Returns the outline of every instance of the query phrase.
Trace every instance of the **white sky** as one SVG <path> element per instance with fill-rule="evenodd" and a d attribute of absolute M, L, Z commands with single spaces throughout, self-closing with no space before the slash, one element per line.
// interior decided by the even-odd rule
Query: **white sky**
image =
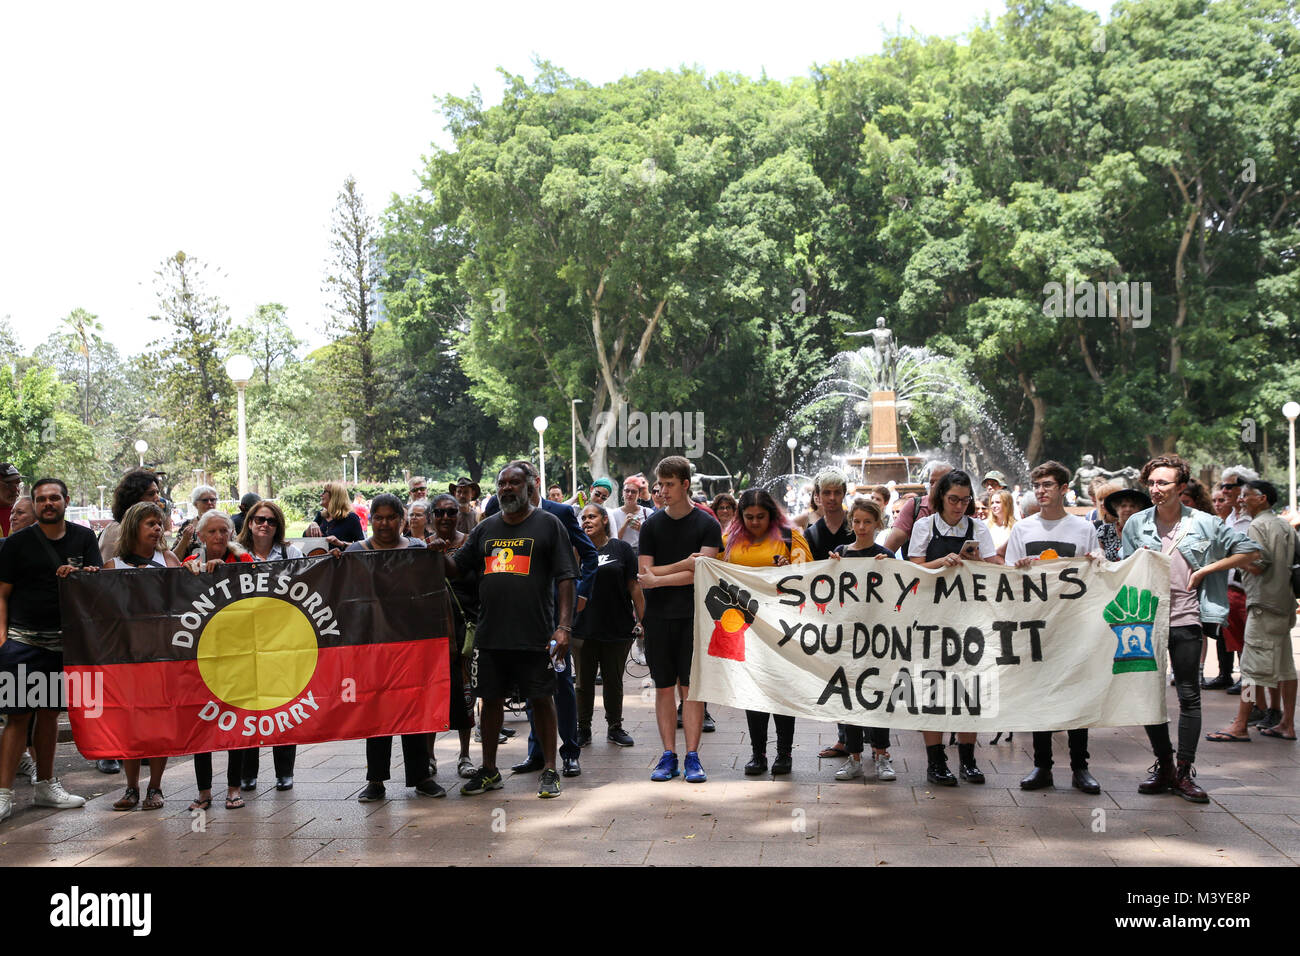
<path fill-rule="evenodd" d="M 574 76 L 599 84 L 642 69 L 673 69 L 683 65 L 783 79 L 806 74 L 811 65 L 878 52 L 886 29 L 952 36 L 1005 9 L 1002 0 L 920 0 L 768 2 L 541 3 L 323 2 L 7 3 L 0 40 L 0 180 L 5 188 L 0 245 L 0 316 L 8 315 L 25 348 L 32 349 L 76 306 L 100 315 L 107 338 L 128 354 L 141 351 L 156 334 L 153 274 L 162 259 L 181 249 L 218 269 L 208 286 L 239 320 L 263 302 L 281 301 L 298 333 L 319 345 L 326 302 L 319 289 L 327 266 L 330 212 L 345 175 L 354 174 L 374 216 L 394 192 L 406 194 L 418 187 L 415 171 L 432 144 L 449 145 L 432 103 L 435 95 L 467 95 L 476 84 L 488 105 L 500 99 L 498 66 L 533 79 L 532 56 L 548 59 Z M 1110 0 L 1084 0 L 1079 4 L 1106 15 Z"/>

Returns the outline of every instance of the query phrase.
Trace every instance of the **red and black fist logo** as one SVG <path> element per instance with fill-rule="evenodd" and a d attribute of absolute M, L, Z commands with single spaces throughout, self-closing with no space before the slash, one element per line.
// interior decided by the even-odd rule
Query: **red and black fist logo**
<path fill-rule="evenodd" d="M 745 658 L 744 632 L 753 624 L 759 604 L 748 591 L 729 583 L 724 579 L 719 579 L 719 583 L 710 588 L 705 597 L 705 606 L 715 623 L 707 651 L 709 655 L 743 662 Z"/>

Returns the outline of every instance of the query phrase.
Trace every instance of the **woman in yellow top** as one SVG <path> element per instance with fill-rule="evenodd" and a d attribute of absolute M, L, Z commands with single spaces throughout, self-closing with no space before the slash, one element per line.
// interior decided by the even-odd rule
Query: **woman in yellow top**
<path fill-rule="evenodd" d="M 801 532 L 795 528 L 769 493 L 759 489 L 748 489 L 741 494 L 737 507 L 737 515 L 725 530 L 722 560 L 743 566 L 759 568 L 804 563 L 812 560 L 811 551 Z M 743 772 L 751 777 L 761 775 L 769 769 L 766 752 L 769 716 L 774 717 L 777 740 L 777 755 L 771 766 L 773 776 L 792 773 L 791 755 L 795 720 L 793 716 L 746 710 L 753 755 Z"/>

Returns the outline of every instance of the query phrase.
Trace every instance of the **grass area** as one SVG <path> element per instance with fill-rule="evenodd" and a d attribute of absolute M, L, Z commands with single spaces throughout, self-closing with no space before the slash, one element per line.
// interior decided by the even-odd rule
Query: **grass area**
<path fill-rule="evenodd" d="M 286 530 L 286 538 L 302 537 L 309 522 L 305 520 L 302 521 L 290 522 Z"/>

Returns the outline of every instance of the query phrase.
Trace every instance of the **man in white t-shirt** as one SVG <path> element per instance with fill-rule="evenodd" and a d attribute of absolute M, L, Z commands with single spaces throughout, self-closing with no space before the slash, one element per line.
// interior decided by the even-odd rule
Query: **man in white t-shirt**
<path fill-rule="evenodd" d="M 1046 461 L 1032 470 L 1030 480 L 1039 511 L 1017 522 L 1011 531 L 1006 550 L 1006 563 L 1021 568 L 1027 568 L 1037 561 L 1059 558 L 1084 558 L 1099 549 L 1095 526 L 1084 518 L 1065 512 L 1065 499 L 1071 472 L 1057 461 Z M 1052 787 L 1052 731 L 1034 731 L 1033 736 L 1034 770 L 1020 781 L 1021 790 L 1034 790 Z M 1087 728 L 1068 730 L 1073 787 L 1089 794 L 1100 794 L 1100 786 L 1088 769 Z"/>

